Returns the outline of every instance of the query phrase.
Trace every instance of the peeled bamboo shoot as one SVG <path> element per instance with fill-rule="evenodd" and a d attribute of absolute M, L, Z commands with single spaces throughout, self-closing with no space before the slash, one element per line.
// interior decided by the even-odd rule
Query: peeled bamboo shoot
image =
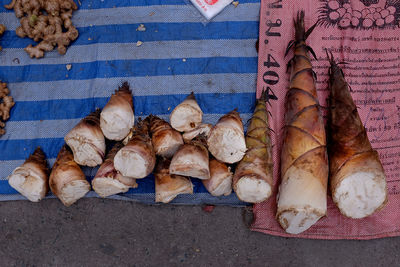
<path fill-rule="evenodd" d="M 202 180 L 203 184 L 209 193 L 214 196 L 221 196 L 223 195 L 228 196 L 232 191 L 232 179 L 233 175 L 230 169 L 226 164 L 219 161 L 215 159 L 211 159 L 209 164 L 210 172 L 210 179 Z"/>
<path fill-rule="evenodd" d="M 134 123 L 133 100 L 131 91 L 127 82 L 124 82 L 120 88 L 111 96 L 108 102 L 105 106 L 101 112 L 100 117 L 100 126 L 105 137 L 111 140 L 119 141 L 124 139 L 128 134 Z"/>
<path fill-rule="evenodd" d="M 138 125 L 134 126 L 133 130 L 131 132 L 129 140 L 125 146 L 120 149 L 117 153 L 114 158 L 114 163 L 115 169 L 119 171 L 123 176 L 139 179 L 144 178 L 150 174 L 153 170 L 155 166 L 156 160 L 155 154 L 149 134 L 149 128 L 148 121 L 139 121 Z"/>
<path fill-rule="evenodd" d="M 100 127 L 100 110 L 98 109 L 93 112 L 83 119 L 66 135 L 64 139 L 73 152 L 74 160 L 79 164 L 85 166 L 94 167 L 102 163 L 105 153 L 106 148 L 104 136 Z"/>
<path fill-rule="evenodd" d="M 201 179 L 210 179 L 209 162 L 209 156 L 207 148 L 203 145 L 203 140 L 195 139 L 189 143 L 182 145 L 175 154 L 172 159 L 169 170 L 171 174 L 194 177 Z"/>
<path fill-rule="evenodd" d="M 210 152 L 216 159 L 226 163 L 235 163 L 241 160 L 245 154 L 246 150 L 246 145 L 243 125 L 239 114 L 235 109 L 220 118 L 215 126 L 211 130 L 208 136 L 207 142 L 208 148 Z"/>
<path fill-rule="evenodd" d="M 178 131 L 183 132 L 189 131 L 195 129 L 202 121 L 202 117 L 203 113 L 200 107 L 197 102 L 193 92 L 184 100 L 184 101 L 174 108 L 170 115 L 170 122 L 172 127 Z"/>
<path fill-rule="evenodd" d="M 175 153 L 182 144 L 183 146 L 183 139 L 181 133 L 172 128 L 170 124 L 164 120 L 156 116 L 150 115 L 148 118 L 150 126 L 150 132 L 153 146 L 156 154 L 162 157 L 171 158 Z"/>
<path fill-rule="evenodd" d="M 131 188 L 136 188 L 137 186 L 136 179 L 125 177 L 115 169 L 114 164 L 114 158 L 116 154 L 122 147 L 122 143 L 116 143 L 113 147 L 109 152 L 105 160 L 98 170 L 92 182 L 92 186 L 94 190 L 99 196 L 104 197 L 110 196 L 116 194 L 126 192 Z"/>
<path fill-rule="evenodd" d="M 155 201 L 158 202 L 168 203 L 174 199 L 177 195 L 182 194 L 193 194 L 193 185 L 190 178 L 172 174 L 170 174 L 169 170 L 170 160 L 162 158 L 159 158 L 154 172 L 155 176 Z"/>
<path fill-rule="evenodd" d="M 87 180 L 83 172 L 77 163 L 74 161 L 72 153 L 65 144 L 61 149 L 54 164 L 50 175 L 49 182 L 50 188 L 54 195 L 58 197 L 65 206 L 70 206 L 85 195 L 90 191 L 90 185 Z"/>
<path fill-rule="evenodd" d="M 22 165 L 16 168 L 8 178 L 8 181 L 11 187 L 12 187 L 28 199 L 33 202 L 37 202 L 44 198 L 48 190 L 49 170 L 47 166 L 46 158 L 42 150 L 38 147 L 34 152 Z"/>

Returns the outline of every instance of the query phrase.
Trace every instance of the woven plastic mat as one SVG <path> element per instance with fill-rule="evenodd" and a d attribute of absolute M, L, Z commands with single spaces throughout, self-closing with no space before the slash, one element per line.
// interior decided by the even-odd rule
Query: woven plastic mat
<path fill-rule="evenodd" d="M 274 151 L 274 194 L 268 201 L 254 206 L 255 221 L 252 226 L 252 230 L 279 236 L 324 239 L 372 239 L 400 235 L 400 161 L 400 96 L 399 92 L 400 78 L 400 3 L 396 1 L 360 1 L 352 0 L 310 1 L 268 1 L 261 2 L 258 92 L 267 87 L 277 96 L 277 100 L 271 100 L 271 128 L 277 133 L 273 135 Z M 286 47 L 290 40 L 294 38 L 293 20 L 300 9 L 305 11 L 306 16 L 305 23 L 307 28 L 319 21 L 318 25 L 306 41 L 317 54 L 318 60 L 313 60 L 313 67 L 317 75 L 317 87 L 320 104 L 326 107 L 328 64 L 325 50 L 331 51 L 337 60 L 349 63 L 342 66 L 346 78 L 352 89 L 351 93 L 354 99 L 372 145 L 378 152 L 385 170 L 389 196 L 387 206 L 373 215 L 363 219 L 348 219 L 341 215 L 329 195 L 327 215 L 306 231 L 298 235 L 290 235 L 284 232 L 275 219 L 276 209 L 276 198 L 279 182 L 279 169 L 281 138 L 284 114 L 284 102 L 288 84 L 288 75 L 286 71 L 286 64 L 290 57 L 284 57 Z M 273 61 L 279 64 L 269 64 Z"/>
<path fill-rule="evenodd" d="M 238 7 L 230 5 L 209 23 L 204 24 L 204 19 L 193 6 L 182 0 L 125 0 L 103 1 L 81 0 L 76 2 L 79 6 L 72 19 L 79 32 L 79 37 L 68 49 L 66 55 L 62 56 L 55 51 L 47 53 L 43 59 L 30 59 L 23 48 L 32 43 L 30 39 L 16 37 L 15 30 L 20 24 L 13 12 L 2 7 L 10 1 L 0 0 L 0 23 L 5 24 L 8 29 L 0 40 L 3 49 L 0 53 L 0 80 L 7 82 L 12 95 L 16 102 L 6 127 L 6 134 L 0 138 L 0 200 L 25 199 L 9 186 L 5 178 L 31 154 L 39 145 L 48 157 L 50 166 L 54 163 L 57 154 L 63 144 L 63 137 L 81 119 L 98 107 L 102 108 L 113 91 L 124 81 L 128 81 L 133 89 L 135 112 L 137 117 L 153 114 L 167 119 L 171 110 L 193 91 L 204 113 L 204 122 L 215 123 L 219 117 L 235 108 L 240 112 L 244 123 L 250 117 L 255 100 L 257 69 L 257 55 L 255 44 L 258 37 L 258 27 L 260 3 L 256 0 L 243 0 Z M 178 196 L 173 203 L 192 204 L 208 203 L 239 206 L 245 204 L 239 201 L 234 193 L 226 197 L 212 197 L 198 180 L 194 179 L 194 194 Z M 139 187 L 115 198 L 154 203 L 154 177 L 150 177 L 138 181 Z M 95 175 L 97 169 L 83 168 L 89 180 Z M 146 30 L 137 30 L 142 23 Z M 86 196 L 98 196 L 93 191 Z"/>

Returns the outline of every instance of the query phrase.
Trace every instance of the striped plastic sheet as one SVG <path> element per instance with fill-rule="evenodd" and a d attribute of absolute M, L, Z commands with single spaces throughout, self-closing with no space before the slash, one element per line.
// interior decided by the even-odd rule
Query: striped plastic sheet
<path fill-rule="evenodd" d="M 102 108 L 109 97 L 122 81 L 129 81 L 134 94 L 135 115 L 139 117 L 154 114 L 167 119 L 171 110 L 193 90 L 204 113 L 204 122 L 215 123 L 219 117 L 235 108 L 240 112 L 244 123 L 249 119 L 255 102 L 257 67 L 257 54 L 254 46 L 258 36 L 259 0 L 241 0 L 237 8 L 230 5 L 206 25 L 202 23 L 204 19 L 194 8 L 183 0 L 101 0 L 79 0 L 79 10 L 74 13 L 73 22 L 79 32 L 79 37 L 68 49 L 66 55 L 62 56 L 55 51 L 49 52 L 41 59 L 30 59 L 23 48 L 34 41 L 17 37 L 14 30 L 20 25 L 13 12 L 2 7 L 10 1 L 0 0 L 0 23 L 5 24 L 8 29 L 0 40 L 3 50 L 0 54 L 0 80 L 7 82 L 16 103 L 6 127 L 6 134 L 0 138 L 0 200 L 12 200 L 25 199 L 9 186 L 6 177 L 39 146 L 44 150 L 52 167 L 66 134 L 79 120 L 97 108 Z M 226 197 L 214 197 L 207 193 L 199 180 L 193 178 L 194 194 L 178 196 L 172 203 L 189 204 L 201 204 L 246 205 L 233 194 Z M 139 201 L 146 203 L 154 203 L 154 176 L 138 180 L 138 188 L 110 198 Z M 96 174 L 97 168 L 84 167 L 83 170 L 89 181 Z M 144 24 L 147 31 L 136 31 L 140 24 Z M 96 197 L 97 193 L 91 192 L 86 197 Z M 144 43 L 140 46 L 135 45 L 139 41 Z M 66 68 L 71 63 L 71 70 Z"/>

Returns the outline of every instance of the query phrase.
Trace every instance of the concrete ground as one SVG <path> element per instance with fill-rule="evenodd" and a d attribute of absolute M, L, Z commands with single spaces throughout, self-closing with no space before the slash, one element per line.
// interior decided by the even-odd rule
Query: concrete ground
<path fill-rule="evenodd" d="M 48 199 L 38 203 L 32 203 L 25 201 L 0 202 L 0 266 L 342 266 L 400 266 L 400 238 L 394 238 L 366 241 L 330 241 L 293 239 L 270 236 L 248 230 L 247 225 L 251 213 L 242 208 L 217 207 L 210 213 L 204 212 L 200 206 L 175 206 L 171 205 L 151 206 L 125 201 L 94 199 L 81 200 L 69 208 L 64 207 L 57 199 Z"/>

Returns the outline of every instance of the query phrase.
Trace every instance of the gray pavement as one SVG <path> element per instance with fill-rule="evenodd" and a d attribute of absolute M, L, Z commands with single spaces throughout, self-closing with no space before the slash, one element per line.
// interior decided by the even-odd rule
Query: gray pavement
<path fill-rule="evenodd" d="M 180 206 L 168 205 L 150 206 L 132 202 L 86 198 L 68 208 L 64 207 L 57 199 L 46 199 L 39 203 L 32 203 L 25 201 L 0 202 L 0 266 L 7 266 L 342 266 L 400 266 L 400 238 L 393 238 L 365 241 L 332 241 L 295 239 L 270 236 L 248 230 L 246 226 L 250 216 L 243 208 L 217 207 L 210 213 L 204 212 L 200 206 Z"/>

